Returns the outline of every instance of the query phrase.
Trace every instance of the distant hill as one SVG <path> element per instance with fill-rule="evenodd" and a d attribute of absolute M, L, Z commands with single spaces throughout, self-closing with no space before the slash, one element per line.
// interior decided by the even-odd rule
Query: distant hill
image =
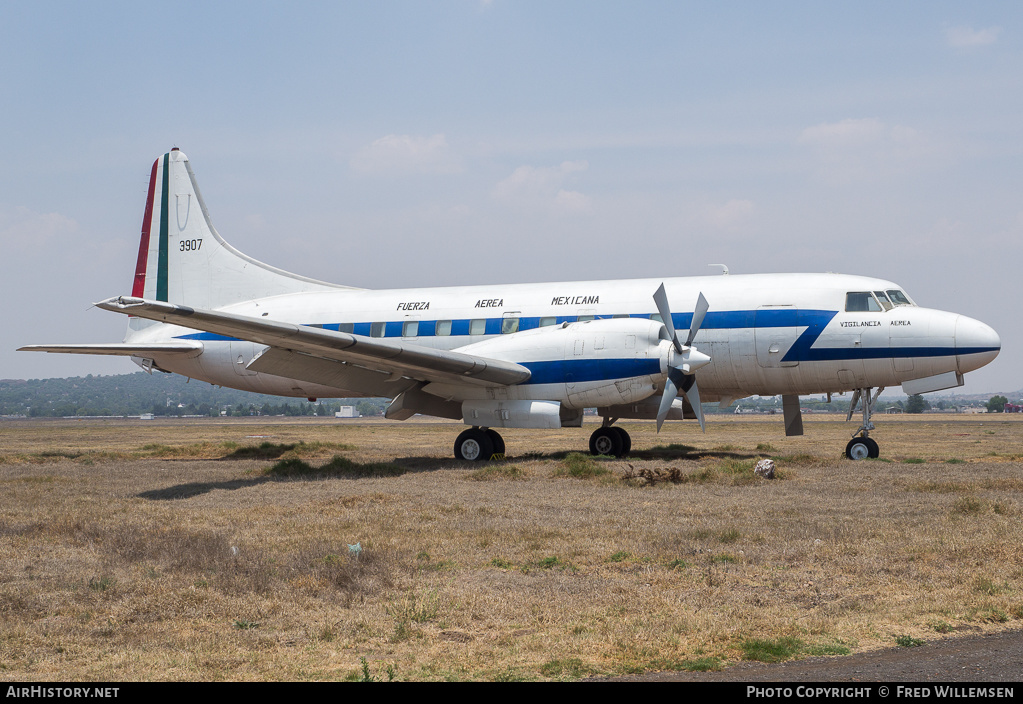
<path fill-rule="evenodd" d="M 140 371 L 133 374 L 77 377 L 61 379 L 0 380 L 0 415 L 38 417 L 139 415 L 145 413 L 160 415 L 221 415 L 223 411 L 233 415 L 331 415 L 342 405 L 354 405 L 364 415 L 379 415 L 388 402 L 383 399 L 323 399 L 314 404 L 302 399 L 255 394 L 216 386 L 177 375 L 157 373 L 151 375 Z"/>

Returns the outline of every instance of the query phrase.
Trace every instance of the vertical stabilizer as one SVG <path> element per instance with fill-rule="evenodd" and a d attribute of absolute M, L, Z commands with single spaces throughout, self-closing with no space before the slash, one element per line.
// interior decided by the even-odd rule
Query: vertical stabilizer
<path fill-rule="evenodd" d="M 349 288 L 293 274 L 262 263 L 240 252 L 223 240 L 210 222 L 208 211 L 196 184 L 194 174 L 185 155 L 176 148 L 156 160 L 152 168 L 132 295 L 138 297 L 207 309 L 215 309 L 241 301 L 288 293 Z"/>

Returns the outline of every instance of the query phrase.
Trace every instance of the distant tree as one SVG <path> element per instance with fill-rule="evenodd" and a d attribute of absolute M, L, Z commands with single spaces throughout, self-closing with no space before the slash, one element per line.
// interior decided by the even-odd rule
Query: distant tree
<path fill-rule="evenodd" d="M 905 406 L 905 413 L 917 414 L 923 412 L 929 408 L 929 403 L 919 394 L 909 396 Z"/>
<path fill-rule="evenodd" d="M 992 413 L 999 413 L 1004 412 L 1004 406 L 1008 401 L 1007 397 L 1000 395 L 995 395 L 986 403 L 987 412 Z"/>

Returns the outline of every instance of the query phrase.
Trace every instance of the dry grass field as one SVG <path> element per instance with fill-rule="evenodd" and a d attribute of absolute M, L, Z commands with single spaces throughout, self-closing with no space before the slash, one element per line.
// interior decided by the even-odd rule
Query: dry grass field
<path fill-rule="evenodd" d="M 406 423 L 290 419 L 0 421 L 0 680 L 482 680 L 561 679 L 673 669 L 719 669 L 741 660 L 773 661 L 810 655 L 842 654 L 1023 625 L 1023 418 L 934 415 L 878 418 L 882 460 L 853 463 L 841 455 L 856 422 L 807 415 L 805 437 L 784 439 L 780 417 L 710 417 L 706 435 L 693 423 L 669 423 L 658 437 L 652 423 L 625 424 L 633 438 L 633 455 L 624 460 L 600 460 L 581 455 L 593 426 L 552 432 L 505 430 L 509 458 L 483 466 L 449 460 L 459 424 L 415 419 Z M 751 468 L 763 456 L 776 459 L 777 479 L 757 479 Z"/>

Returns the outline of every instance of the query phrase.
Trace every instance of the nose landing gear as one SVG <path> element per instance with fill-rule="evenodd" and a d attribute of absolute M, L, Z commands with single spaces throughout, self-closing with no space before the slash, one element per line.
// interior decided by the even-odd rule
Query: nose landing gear
<path fill-rule="evenodd" d="M 875 427 L 871 420 L 878 398 L 884 387 L 878 387 L 876 394 L 871 395 L 872 388 L 855 389 L 851 402 L 846 421 L 850 420 L 859 401 L 862 407 L 862 425 L 854 432 L 852 440 L 846 445 L 845 454 L 851 460 L 874 459 L 879 457 L 879 445 L 869 437 L 869 432 Z"/>

